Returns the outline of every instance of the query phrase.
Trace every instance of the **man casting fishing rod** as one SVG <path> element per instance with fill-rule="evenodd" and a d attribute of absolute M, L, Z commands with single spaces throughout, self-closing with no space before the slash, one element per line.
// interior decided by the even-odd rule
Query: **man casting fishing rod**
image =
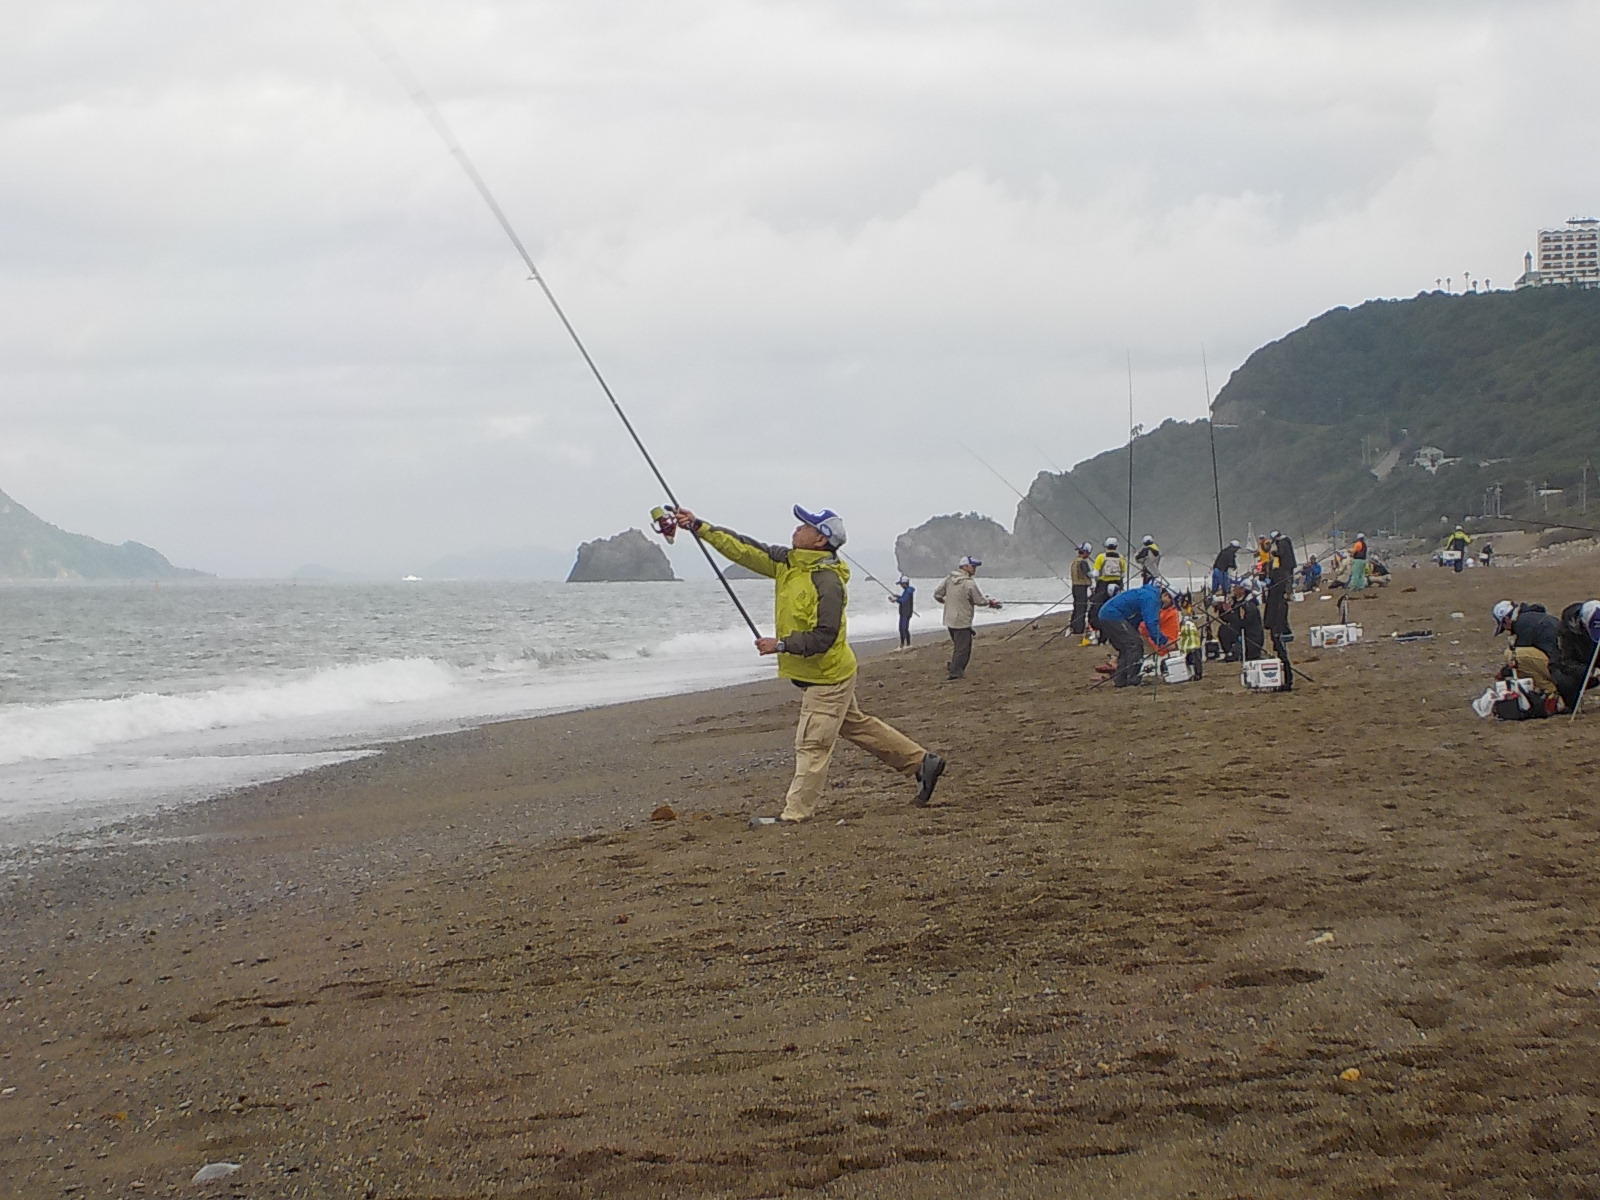
<path fill-rule="evenodd" d="M 945 766 L 943 758 L 925 749 L 883 721 L 862 712 L 855 699 L 857 663 L 846 637 L 847 586 L 851 572 L 838 554 L 847 537 L 842 517 L 828 509 L 813 514 L 796 505 L 792 511 L 799 522 L 787 547 L 766 544 L 705 521 L 686 508 L 676 509 L 676 521 L 730 560 L 775 580 L 775 637 L 758 636 L 754 644 L 761 655 L 777 655 L 778 674 L 803 690 L 795 741 L 795 771 L 781 816 L 752 818 L 752 826 L 799 822 L 813 816 L 824 787 L 831 755 L 841 735 L 919 784 L 912 804 L 926 807 Z"/>

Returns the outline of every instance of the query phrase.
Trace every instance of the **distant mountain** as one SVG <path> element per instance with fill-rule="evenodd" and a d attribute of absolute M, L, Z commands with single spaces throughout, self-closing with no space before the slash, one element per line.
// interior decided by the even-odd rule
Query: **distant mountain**
<path fill-rule="evenodd" d="M 1206 568 L 1218 546 L 1217 492 L 1220 496 L 1223 539 L 1280 529 L 1301 541 L 1324 538 L 1331 529 L 1394 532 L 1431 541 L 1463 519 L 1469 531 L 1495 527 L 1480 517 L 1496 499 L 1507 516 L 1593 525 L 1581 508 L 1597 481 L 1590 457 L 1600 459 L 1600 291 L 1547 288 L 1469 295 L 1430 294 L 1333 310 L 1253 353 L 1220 390 L 1213 407 L 1218 490 L 1213 487 L 1212 429 L 1207 421 L 1169 421 L 1133 440 L 1133 527 L 1128 530 L 1128 446 L 1080 462 L 1067 473 L 1039 472 L 1017 510 L 1013 526 L 1018 544 L 1064 569 L 1074 541 L 1152 534 L 1162 545 L 1169 573 L 1187 560 Z"/>
<path fill-rule="evenodd" d="M 206 572 L 177 567 L 154 549 L 131 540 L 115 546 L 83 535 L 70 533 L 44 521 L 0 491 L 0 578 L 13 580 L 158 579 L 208 576 Z"/>
<path fill-rule="evenodd" d="M 612 537 L 581 543 L 576 560 L 565 581 L 569 582 L 676 581 L 670 562 L 659 545 L 648 539 L 639 529 L 629 529 Z"/>

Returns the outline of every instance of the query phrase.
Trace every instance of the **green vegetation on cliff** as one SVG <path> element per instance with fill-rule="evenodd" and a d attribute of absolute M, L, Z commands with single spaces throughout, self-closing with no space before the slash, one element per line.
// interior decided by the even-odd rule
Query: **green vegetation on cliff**
<path fill-rule="evenodd" d="M 184 577 L 204 577 L 207 573 L 175 566 L 156 550 L 131 540 L 115 546 L 83 535 L 70 533 L 44 521 L 0 491 L 0 579 L 22 580 L 161 579 Z"/>
<path fill-rule="evenodd" d="M 1325 537 L 1330 528 L 1395 531 L 1425 537 L 1485 509 L 1497 484 L 1506 515 L 1600 524 L 1578 514 L 1585 463 L 1600 450 L 1600 292 L 1549 288 L 1475 295 L 1431 294 L 1331 311 L 1252 354 L 1223 387 L 1213 407 L 1224 538 L 1278 527 L 1300 539 Z M 1126 530 L 1128 463 L 1126 446 L 1080 463 L 1067 474 L 1040 473 L 1028 497 L 1070 536 L 1097 542 L 1107 533 L 1155 535 L 1169 554 L 1209 560 L 1218 543 L 1208 423 L 1169 421 L 1134 441 L 1134 529 Z M 1060 562 L 1071 554 L 1066 541 L 1025 504 L 1019 504 L 1015 526 L 1018 540 Z M 1414 461 L 1434 447 L 1433 470 Z M 1600 494 L 1591 466 L 1588 487 Z"/>

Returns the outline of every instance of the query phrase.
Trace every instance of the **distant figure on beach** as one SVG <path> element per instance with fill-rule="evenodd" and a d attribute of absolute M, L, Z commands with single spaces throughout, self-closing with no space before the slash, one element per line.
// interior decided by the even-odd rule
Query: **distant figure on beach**
<path fill-rule="evenodd" d="M 1076 555 L 1070 567 L 1070 582 L 1072 601 L 1070 632 L 1083 638 L 1082 644 L 1088 645 L 1087 630 L 1087 614 L 1090 592 L 1094 582 L 1091 558 L 1092 548 L 1091 543 L 1085 542 L 1077 547 Z"/>
<path fill-rule="evenodd" d="M 1352 593 L 1364 591 L 1367 586 L 1367 569 L 1368 547 L 1365 533 L 1358 533 L 1355 542 L 1351 545 L 1349 555 L 1350 569 L 1347 590 Z"/>
<path fill-rule="evenodd" d="M 1235 539 L 1221 550 L 1214 560 L 1211 577 L 1211 591 L 1215 594 L 1221 595 L 1226 593 L 1230 586 L 1233 575 L 1237 569 L 1237 557 L 1242 544 Z"/>
<path fill-rule="evenodd" d="M 1103 551 L 1095 558 L 1091 569 L 1096 584 L 1090 598 L 1087 615 L 1089 626 L 1098 633 L 1098 626 L 1095 620 L 1099 608 L 1122 588 L 1125 580 L 1125 564 L 1120 555 L 1118 539 L 1114 536 L 1105 538 Z"/>
<path fill-rule="evenodd" d="M 897 585 L 900 589 L 899 593 L 888 598 L 891 602 L 898 606 L 899 649 L 906 649 L 911 645 L 910 622 L 914 614 L 914 604 L 915 588 L 907 577 L 902 574 L 897 581 Z"/>
<path fill-rule="evenodd" d="M 1231 587 L 1221 613 L 1222 629 L 1220 639 L 1230 661 L 1253 661 L 1261 659 L 1265 638 L 1260 606 L 1243 583 L 1236 581 Z"/>
<path fill-rule="evenodd" d="M 1146 635 L 1158 651 L 1166 649 L 1172 643 L 1162 628 L 1163 614 L 1172 608 L 1172 594 L 1157 584 L 1152 583 L 1123 590 L 1100 605 L 1093 619 L 1102 638 L 1117 650 L 1117 666 L 1113 679 L 1115 688 L 1139 686 L 1145 647 L 1137 628 L 1142 624 Z"/>
<path fill-rule="evenodd" d="M 981 560 L 968 556 L 961 559 L 956 569 L 935 589 L 935 600 L 944 605 L 944 623 L 952 641 L 952 655 L 948 665 L 947 681 L 962 679 L 970 659 L 974 635 L 973 624 L 976 607 L 1001 608 L 1001 602 L 986 597 L 978 587 L 973 577 L 981 565 Z"/>
<path fill-rule="evenodd" d="M 1318 560 L 1317 556 L 1312 555 L 1301 569 L 1301 589 L 1307 593 L 1314 593 L 1318 591 L 1323 573 L 1323 569 Z"/>
<path fill-rule="evenodd" d="M 1267 556 L 1264 626 L 1273 635 L 1274 646 L 1282 635 L 1290 633 L 1289 604 L 1297 562 L 1291 538 L 1277 531 L 1272 531 L 1266 540 Z"/>
<path fill-rule="evenodd" d="M 1456 573 L 1460 573 L 1464 568 L 1467 557 L 1467 549 L 1471 542 L 1471 536 L 1465 532 L 1463 526 L 1458 524 L 1450 535 L 1445 539 L 1444 550 L 1455 555 L 1451 565 Z"/>
<path fill-rule="evenodd" d="M 1142 540 L 1141 548 L 1135 553 L 1134 559 L 1141 571 L 1141 582 L 1145 585 L 1160 579 L 1161 549 L 1152 536 L 1146 535 Z"/>
<path fill-rule="evenodd" d="M 796 505 L 792 511 L 800 523 L 792 533 L 791 546 L 767 545 L 703 520 L 687 509 L 677 509 L 677 522 L 734 562 L 775 580 L 775 637 L 759 637 L 754 644 L 761 655 L 777 655 L 778 674 L 803 690 L 795 740 L 795 770 L 780 817 L 753 817 L 751 825 L 770 825 L 802 821 L 814 815 L 824 787 L 831 755 L 841 735 L 917 783 L 913 805 L 926 806 L 945 767 L 944 758 L 930 752 L 888 724 L 861 711 L 855 697 L 857 663 L 846 637 L 847 586 L 851 572 L 835 553 L 847 541 L 843 518 L 829 509 L 813 514 Z"/>
<path fill-rule="evenodd" d="M 1493 551 L 1492 543 L 1486 541 L 1481 548 L 1479 554 L 1479 559 L 1482 566 L 1487 567 L 1492 565 Z"/>

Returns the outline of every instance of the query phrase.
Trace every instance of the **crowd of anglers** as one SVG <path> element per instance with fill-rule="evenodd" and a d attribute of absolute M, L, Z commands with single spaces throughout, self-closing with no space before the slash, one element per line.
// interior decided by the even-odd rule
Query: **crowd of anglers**
<path fill-rule="evenodd" d="M 1116 688 L 1141 686 L 1153 663 L 1180 661 L 1190 677 L 1199 678 L 1208 659 L 1280 664 L 1278 689 L 1291 690 L 1296 673 L 1289 659 L 1291 599 L 1296 591 L 1339 586 L 1358 596 L 1388 575 L 1373 557 L 1364 533 L 1325 567 L 1313 556 L 1301 564 L 1292 538 L 1276 529 L 1258 540 L 1250 555 L 1237 539 L 1220 548 L 1202 588 L 1176 587 L 1162 573 L 1162 550 L 1153 536 L 1145 537 L 1131 557 L 1124 557 L 1118 537 L 1107 537 L 1098 551 L 1088 542 L 1076 545 L 1070 580 L 1071 614 L 1064 633 L 1084 645 L 1103 643 L 1115 651 L 1116 662 L 1100 668 Z M 914 784 L 913 805 L 927 806 L 946 767 L 944 757 L 860 708 L 856 696 L 857 661 L 846 637 L 847 566 L 845 521 L 831 509 L 814 512 L 795 505 L 796 525 L 787 544 L 768 544 L 705 520 L 681 505 L 667 512 L 665 525 L 690 531 L 703 546 L 774 581 L 774 635 L 755 637 L 756 652 L 776 657 L 778 674 L 801 690 L 794 773 L 780 814 L 752 817 L 752 826 L 783 825 L 810 819 L 821 805 L 831 755 L 841 737 L 865 749 Z M 1536 604 L 1502 601 L 1493 609 L 1496 631 L 1511 635 L 1508 674 L 1549 692 L 1551 706 L 1576 707 L 1600 656 L 1600 599 L 1576 602 L 1557 618 Z M 971 661 L 976 613 L 1002 603 L 984 594 L 976 579 L 982 560 L 965 555 L 934 591 L 952 647 L 945 678 L 960 681 Z M 916 588 L 903 574 L 888 598 L 900 608 L 900 646 L 909 646 Z"/>

